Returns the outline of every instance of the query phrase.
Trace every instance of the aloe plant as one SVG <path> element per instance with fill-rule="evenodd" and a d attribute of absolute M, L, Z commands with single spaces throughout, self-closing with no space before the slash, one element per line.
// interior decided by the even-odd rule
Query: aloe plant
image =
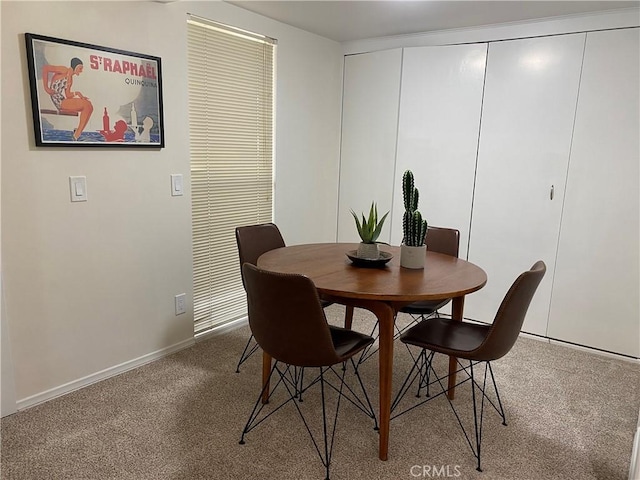
<path fill-rule="evenodd" d="M 403 217 L 403 232 L 404 236 L 403 243 L 408 246 L 420 246 L 424 245 L 427 228 L 427 221 L 423 219 L 421 213 L 417 210 L 419 198 L 419 191 L 414 185 L 414 179 L 413 174 L 410 170 L 406 170 L 403 176 L 403 195 L 405 211 Z"/>
<path fill-rule="evenodd" d="M 352 209 L 351 211 L 356 223 L 357 230 L 362 242 L 368 244 L 375 244 L 380 234 L 385 220 L 389 212 L 385 213 L 383 217 L 378 221 L 377 205 L 373 202 L 372 202 L 368 218 L 365 218 L 364 214 L 362 214 L 362 221 L 361 223 L 357 215 Z"/>

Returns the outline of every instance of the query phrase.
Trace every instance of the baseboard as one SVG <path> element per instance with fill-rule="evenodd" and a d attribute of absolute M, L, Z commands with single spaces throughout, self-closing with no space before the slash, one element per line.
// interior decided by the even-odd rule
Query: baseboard
<path fill-rule="evenodd" d="M 80 389 L 95 383 L 136 368 L 194 345 L 194 338 L 186 340 L 127 362 L 120 364 L 54 388 L 20 400 L 16 402 L 17 410 L 20 411 L 45 402 Z"/>
<path fill-rule="evenodd" d="M 227 333 L 243 327 L 248 325 L 248 318 L 249 317 L 245 316 L 231 322 L 226 323 L 209 329 L 203 332 L 196 334 L 195 341 L 198 342 L 206 340 L 212 337 Z"/>
<path fill-rule="evenodd" d="M 640 364 L 640 359 L 626 355 L 616 353 L 577 344 L 529 333 L 521 332 L 520 336 L 531 339 L 554 345 L 557 345 L 604 357 Z"/>
<path fill-rule="evenodd" d="M 521 337 L 531 339 L 545 343 L 551 343 L 551 340 L 547 337 L 542 336 L 525 332 L 522 332 L 518 335 L 521 336 Z"/>
<path fill-rule="evenodd" d="M 640 364 L 640 359 L 632 356 L 607 351 L 595 348 L 584 346 L 569 342 L 553 339 L 546 339 L 552 344 L 557 345 L 561 345 L 566 347 L 575 349 L 581 351 L 598 355 L 604 357 L 625 361 L 633 363 Z"/>

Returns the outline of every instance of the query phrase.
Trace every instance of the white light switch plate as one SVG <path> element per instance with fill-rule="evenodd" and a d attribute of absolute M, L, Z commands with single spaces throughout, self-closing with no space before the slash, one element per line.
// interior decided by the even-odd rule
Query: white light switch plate
<path fill-rule="evenodd" d="M 83 202 L 88 200 L 87 194 L 86 177 L 84 176 L 70 176 L 69 178 L 71 201 L 74 202 Z"/>
<path fill-rule="evenodd" d="M 182 174 L 171 174 L 171 192 L 172 196 L 183 196 L 183 178 Z"/>

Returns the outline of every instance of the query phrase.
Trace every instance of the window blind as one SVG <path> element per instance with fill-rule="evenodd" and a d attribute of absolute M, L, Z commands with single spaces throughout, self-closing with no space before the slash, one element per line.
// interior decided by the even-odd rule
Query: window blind
<path fill-rule="evenodd" d="M 192 212 L 195 333 L 200 333 L 214 327 L 246 316 L 246 298 L 241 279 L 235 232 L 237 226 L 271 222 L 273 218 L 273 113 L 275 40 L 190 15 L 188 21 L 188 70 Z"/>

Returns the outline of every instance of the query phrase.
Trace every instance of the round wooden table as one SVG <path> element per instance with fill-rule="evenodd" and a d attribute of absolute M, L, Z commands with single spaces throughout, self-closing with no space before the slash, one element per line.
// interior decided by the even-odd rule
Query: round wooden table
<path fill-rule="evenodd" d="M 383 268 L 366 268 L 354 266 L 345 253 L 358 249 L 358 244 L 342 243 L 291 245 L 269 251 L 259 257 L 257 264 L 259 268 L 282 273 L 293 273 L 306 275 L 312 280 L 322 297 L 348 306 L 348 317 L 345 321 L 348 327 L 354 307 L 364 308 L 374 313 L 379 321 L 379 423 L 380 429 L 379 458 L 384 461 L 388 459 L 389 426 L 392 388 L 394 319 L 400 308 L 415 301 L 428 300 L 452 299 L 452 318 L 461 321 L 463 317 L 464 296 L 480 289 L 487 283 L 486 273 L 476 265 L 461 259 L 433 252 L 427 252 L 425 268 L 416 270 L 400 267 L 400 247 L 381 245 L 380 249 L 394 256 Z M 456 359 L 450 358 L 449 396 L 453 398 L 455 381 Z M 262 378 L 266 381 L 271 364 L 271 358 L 264 354 Z"/>

